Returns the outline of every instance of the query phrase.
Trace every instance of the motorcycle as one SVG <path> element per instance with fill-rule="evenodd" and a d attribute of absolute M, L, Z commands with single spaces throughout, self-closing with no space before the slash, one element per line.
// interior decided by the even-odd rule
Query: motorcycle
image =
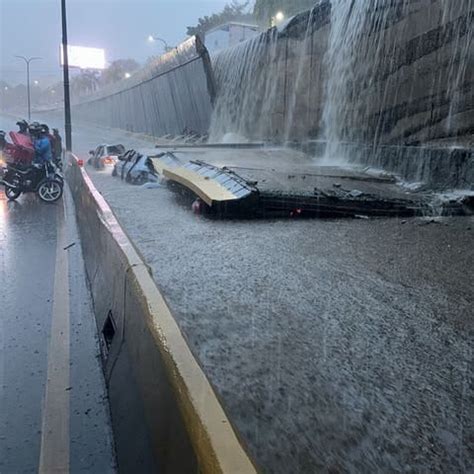
<path fill-rule="evenodd" d="M 22 166 L 18 164 L 11 163 L 7 163 L 6 170 L 3 178 L 1 182 L 5 187 L 5 195 L 10 200 L 16 200 L 22 193 L 35 192 L 43 202 L 52 203 L 60 199 L 63 193 L 64 178 L 58 168 L 51 162 L 46 162 L 42 164 L 33 164 L 29 166 Z"/>

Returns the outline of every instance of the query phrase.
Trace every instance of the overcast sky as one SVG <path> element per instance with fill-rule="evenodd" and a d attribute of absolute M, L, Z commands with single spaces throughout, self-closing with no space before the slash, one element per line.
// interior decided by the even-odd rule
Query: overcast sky
<path fill-rule="evenodd" d="M 171 45 L 175 45 L 185 38 L 187 26 L 196 24 L 199 17 L 219 11 L 231 0 L 67 0 L 69 37 L 70 44 L 102 48 L 106 50 L 106 61 L 122 58 L 133 58 L 141 62 L 154 53 L 161 51 L 161 43 L 150 44 L 146 40 L 148 35 L 152 33 L 162 37 Z M 39 56 L 45 59 L 32 64 L 32 79 L 60 74 L 59 67 L 59 45 L 61 41 L 60 0 L 0 0 L 0 78 L 8 82 L 24 82 L 24 65 L 14 55 Z"/>

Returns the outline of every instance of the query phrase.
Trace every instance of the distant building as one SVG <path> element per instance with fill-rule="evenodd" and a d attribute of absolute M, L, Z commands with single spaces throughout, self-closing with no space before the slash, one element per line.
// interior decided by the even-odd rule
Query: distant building
<path fill-rule="evenodd" d="M 229 22 L 209 30 L 205 35 L 205 44 L 208 50 L 211 54 L 215 53 L 223 49 L 234 46 L 246 40 L 255 36 L 259 33 L 259 28 L 257 25 L 235 22 Z"/>

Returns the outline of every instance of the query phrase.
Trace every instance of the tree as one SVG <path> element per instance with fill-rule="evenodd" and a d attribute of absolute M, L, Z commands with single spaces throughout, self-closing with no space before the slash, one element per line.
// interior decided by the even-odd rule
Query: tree
<path fill-rule="evenodd" d="M 0 80 L 0 110 L 6 110 L 12 106 L 13 100 L 12 96 L 13 92 L 12 88 L 11 88 L 10 84 L 9 84 L 2 80 Z"/>
<path fill-rule="evenodd" d="M 318 3 L 318 0 L 256 0 L 254 7 L 254 14 L 257 19 L 267 25 L 271 23 L 272 18 L 278 11 L 282 11 L 286 17 L 292 16 L 300 12 L 311 8 Z"/>
<path fill-rule="evenodd" d="M 42 97 L 42 101 L 46 104 L 61 104 L 64 99 L 64 90 L 62 82 L 58 82 L 51 86 L 50 86 L 43 91 Z"/>
<path fill-rule="evenodd" d="M 161 55 L 152 55 L 148 57 L 145 62 L 145 67 L 147 67 L 155 63 L 160 56 Z"/>
<path fill-rule="evenodd" d="M 71 94 L 75 96 L 79 96 L 86 95 L 90 94 L 98 90 L 99 86 L 99 73 L 94 70 L 82 70 L 79 74 L 73 77 L 70 82 Z"/>
<path fill-rule="evenodd" d="M 247 0 L 243 4 L 236 0 L 232 0 L 231 4 L 227 4 L 221 12 L 212 14 L 211 16 L 206 16 L 202 18 L 199 18 L 197 26 L 187 26 L 187 33 L 189 36 L 198 35 L 204 36 L 206 32 L 213 28 L 228 22 L 233 21 L 254 22 L 254 15 L 248 11 L 248 7 L 251 1 Z"/>
<path fill-rule="evenodd" d="M 135 71 L 140 67 L 139 63 L 133 59 L 118 59 L 120 60 L 113 61 L 108 68 L 104 70 L 102 74 L 101 81 L 104 84 L 109 84 L 117 82 L 125 78 L 127 73 L 130 74 Z"/>

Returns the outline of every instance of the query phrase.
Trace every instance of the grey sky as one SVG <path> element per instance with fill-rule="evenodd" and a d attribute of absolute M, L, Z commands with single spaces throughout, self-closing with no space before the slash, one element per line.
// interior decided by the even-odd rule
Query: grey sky
<path fill-rule="evenodd" d="M 196 24 L 198 18 L 220 10 L 231 0 L 67 0 L 69 35 L 69 43 L 79 45 L 105 48 L 107 60 L 131 57 L 143 62 L 148 56 L 161 51 L 159 43 L 151 44 L 145 41 L 150 32 L 161 36 L 171 45 L 177 44 L 185 37 L 186 26 Z M 24 65 L 13 55 L 40 56 L 45 59 L 32 65 L 32 76 L 39 78 L 55 75 L 60 75 L 59 66 L 59 45 L 61 41 L 60 8 L 60 0 L 0 0 L 0 79 L 15 83 L 24 80 Z"/>

